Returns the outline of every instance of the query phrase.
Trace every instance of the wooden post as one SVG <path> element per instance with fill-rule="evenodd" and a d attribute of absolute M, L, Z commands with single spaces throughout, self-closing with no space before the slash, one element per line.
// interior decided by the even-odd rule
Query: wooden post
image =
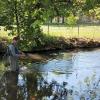
<path fill-rule="evenodd" d="M 48 36 L 49 34 L 49 19 L 48 21 Z"/>
<path fill-rule="evenodd" d="M 17 1 L 14 1 L 15 13 L 16 22 L 17 28 L 17 33 L 18 35 L 20 31 L 19 27 L 19 23 L 18 12 L 17 5 Z"/>
<path fill-rule="evenodd" d="M 79 23 L 78 25 L 78 39 L 80 34 L 79 31 Z"/>

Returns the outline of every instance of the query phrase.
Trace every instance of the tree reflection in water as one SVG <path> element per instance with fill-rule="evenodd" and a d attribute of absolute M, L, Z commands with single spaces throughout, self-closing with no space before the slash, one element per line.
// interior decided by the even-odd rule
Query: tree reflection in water
<path fill-rule="evenodd" d="M 41 73 L 35 73 L 37 72 L 32 73 L 28 73 L 24 75 L 25 74 L 20 74 L 16 72 L 17 73 L 9 71 L 8 71 L 6 72 L 5 72 L 1 79 L 0 84 L 0 100 L 43 100 L 43 98 L 52 98 L 50 99 L 55 100 L 59 98 L 59 100 L 61 100 L 61 98 L 65 98 L 67 95 L 68 90 L 64 87 L 68 84 L 66 82 L 62 82 L 64 83 L 61 85 L 60 85 L 55 81 L 53 81 L 49 83 L 45 80 L 44 79 L 41 75 Z"/>
<path fill-rule="evenodd" d="M 68 83 L 66 82 L 62 82 L 62 84 L 59 84 L 57 81 L 53 80 L 50 82 L 48 82 L 45 78 L 44 80 L 43 73 L 38 72 L 26 73 L 26 74 L 11 72 L 12 71 L 8 71 L 6 72 L 5 72 L 1 79 L 0 84 L 0 100 L 77 100 L 75 99 L 72 99 L 74 95 L 79 96 L 79 97 L 81 99 L 77 99 L 78 100 L 87 100 L 85 96 L 83 95 L 80 96 L 79 95 L 78 91 L 75 91 L 71 89 L 68 89 L 66 88 Z M 90 97 L 88 99 L 91 97 L 96 98 L 96 92 L 93 90 L 89 90 L 88 92 L 87 90 L 85 94 L 88 94 L 89 92 Z M 100 79 L 97 83 L 98 86 L 100 81 Z M 94 100 L 98 100 L 100 99 L 96 99 Z"/>
<path fill-rule="evenodd" d="M 8 71 L 4 73 L 0 81 L 0 100 L 17 100 L 17 95 L 18 89 L 17 91 L 18 85 L 17 87 L 18 78 L 18 74 L 19 73 L 15 72 Z"/>
<path fill-rule="evenodd" d="M 28 99 L 31 100 L 66 100 L 67 98 L 68 91 L 65 87 L 67 84 L 67 82 L 62 82 L 64 83 L 60 84 L 53 80 L 52 82 L 48 82 L 42 77 L 41 73 L 35 73 L 33 74 L 28 74 L 26 75 L 27 79 L 26 84 L 27 82 L 27 90 L 29 94 L 28 95 Z M 70 94 L 72 94 L 72 90 L 70 90 Z"/>

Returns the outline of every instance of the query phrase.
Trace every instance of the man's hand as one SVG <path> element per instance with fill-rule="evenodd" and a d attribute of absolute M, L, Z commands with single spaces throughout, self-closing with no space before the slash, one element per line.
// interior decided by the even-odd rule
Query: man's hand
<path fill-rule="evenodd" d="M 26 54 L 21 51 L 18 52 L 23 55 Z"/>
<path fill-rule="evenodd" d="M 19 54 L 19 58 L 22 59 L 26 59 L 26 55 L 23 53 L 24 54 Z"/>

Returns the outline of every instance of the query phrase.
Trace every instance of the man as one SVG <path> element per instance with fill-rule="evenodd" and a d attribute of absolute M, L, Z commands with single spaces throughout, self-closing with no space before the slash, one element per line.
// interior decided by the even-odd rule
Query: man
<path fill-rule="evenodd" d="M 17 45 L 17 44 L 19 40 L 19 38 L 18 37 L 14 37 L 13 40 L 12 44 L 11 44 L 8 46 L 10 54 L 9 58 L 9 62 L 10 64 L 9 69 L 12 71 L 19 71 L 18 59 L 21 57 L 22 57 L 22 53 L 18 50 Z"/>

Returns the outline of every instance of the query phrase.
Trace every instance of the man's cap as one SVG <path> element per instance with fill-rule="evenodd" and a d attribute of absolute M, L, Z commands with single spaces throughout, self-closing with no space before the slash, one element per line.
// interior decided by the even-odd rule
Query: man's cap
<path fill-rule="evenodd" d="M 21 39 L 17 36 L 12 38 L 14 39 L 12 40 L 16 40 L 16 41 Z"/>

